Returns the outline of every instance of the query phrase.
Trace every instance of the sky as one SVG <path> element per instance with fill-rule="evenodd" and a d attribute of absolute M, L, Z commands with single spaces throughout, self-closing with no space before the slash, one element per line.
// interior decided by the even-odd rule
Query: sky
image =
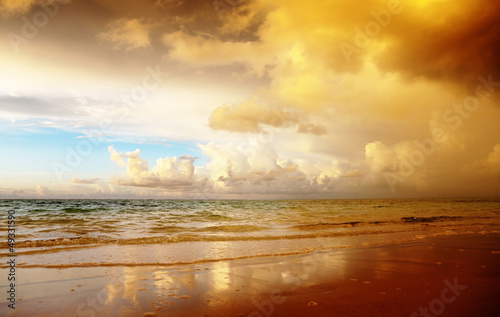
<path fill-rule="evenodd" d="M 0 0 L 0 198 L 50 198 L 291 199 L 462 197 L 491 197 L 500 195 L 500 1 L 483 0 L 319 0 L 310 2 L 291 0 Z"/>

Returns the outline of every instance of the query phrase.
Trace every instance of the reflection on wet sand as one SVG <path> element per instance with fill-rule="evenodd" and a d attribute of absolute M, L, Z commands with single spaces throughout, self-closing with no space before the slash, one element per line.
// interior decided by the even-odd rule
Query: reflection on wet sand
<path fill-rule="evenodd" d="M 456 284 L 465 289 L 455 301 L 442 307 L 449 316 L 469 316 L 472 311 L 482 316 L 490 315 L 499 308 L 493 299 L 498 292 L 498 268 L 500 264 L 499 250 L 500 234 L 441 237 L 410 244 L 315 251 L 309 254 L 255 258 L 169 266 L 124 266 L 53 269 L 41 268 L 22 269 L 23 281 L 18 284 L 19 306 L 15 316 L 167 316 L 171 317 L 198 316 L 353 316 L 370 314 L 374 316 L 410 315 L 421 307 L 435 307 L 431 305 L 449 283 Z M 6 291 L 6 285 L 0 285 L 0 291 Z"/>
<path fill-rule="evenodd" d="M 211 314 L 223 310 L 239 307 L 245 312 L 258 311 L 259 303 L 267 302 L 272 293 L 280 297 L 283 303 L 286 299 L 285 294 L 319 284 L 325 274 L 339 276 L 344 274 L 347 259 L 342 253 L 316 253 L 303 256 L 288 256 L 275 263 L 268 258 L 227 261 L 171 267 L 132 267 L 112 268 L 109 273 L 110 277 L 102 289 L 106 290 L 107 295 L 105 303 L 106 311 L 98 312 L 105 315 L 115 310 L 123 316 L 133 316 L 135 312 L 140 311 L 161 316 L 168 313 L 178 316 L 193 314 Z"/>

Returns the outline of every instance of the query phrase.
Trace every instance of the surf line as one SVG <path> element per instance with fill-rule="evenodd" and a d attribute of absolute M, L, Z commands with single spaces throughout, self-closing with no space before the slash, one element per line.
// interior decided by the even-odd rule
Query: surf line
<path fill-rule="evenodd" d="M 16 259 L 17 255 L 15 251 L 15 238 L 16 234 L 15 219 L 15 210 L 8 210 L 7 233 L 7 240 L 9 251 L 7 264 L 10 267 L 8 276 L 8 280 L 10 283 L 10 289 L 7 291 L 8 295 L 7 299 L 9 308 L 15 309 L 16 301 L 16 287 L 15 283 L 16 273 Z"/>

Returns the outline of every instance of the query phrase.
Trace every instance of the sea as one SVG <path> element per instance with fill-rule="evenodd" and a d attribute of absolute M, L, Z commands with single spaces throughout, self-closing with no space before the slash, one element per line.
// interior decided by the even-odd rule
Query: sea
<path fill-rule="evenodd" d="M 364 247 L 388 244 L 410 243 L 433 236 L 466 234 L 484 234 L 500 232 L 500 198 L 475 199 L 375 199 L 343 200 L 121 200 L 52 200 L 43 199 L 23 200 L 0 200 L 0 221 L 5 232 L 1 239 L 0 268 L 7 268 L 5 260 L 10 252 L 15 251 L 18 267 L 62 268 L 112 266 L 173 265 L 279 255 L 303 254 L 321 250 Z M 7 238 L 8 211 L 15 216 L 15 250 L 10 250 Z"/>

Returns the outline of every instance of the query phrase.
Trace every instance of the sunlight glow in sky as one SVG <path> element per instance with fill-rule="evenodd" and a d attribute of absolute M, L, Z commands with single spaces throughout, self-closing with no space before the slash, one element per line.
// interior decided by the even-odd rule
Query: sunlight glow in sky
<path fill-rule="evenodd" d="M 266 199 L 303 198 L 444 197 L 499 196 L 500 180 L 500 2 L 487 0 L 471 1 L 322 0 L 307 2 L 296 0 L 240 0 L 236 1 L 174 0 L 17 0 L 0 0 L 0 140 L 0 198 L 262 198 Z"/>

